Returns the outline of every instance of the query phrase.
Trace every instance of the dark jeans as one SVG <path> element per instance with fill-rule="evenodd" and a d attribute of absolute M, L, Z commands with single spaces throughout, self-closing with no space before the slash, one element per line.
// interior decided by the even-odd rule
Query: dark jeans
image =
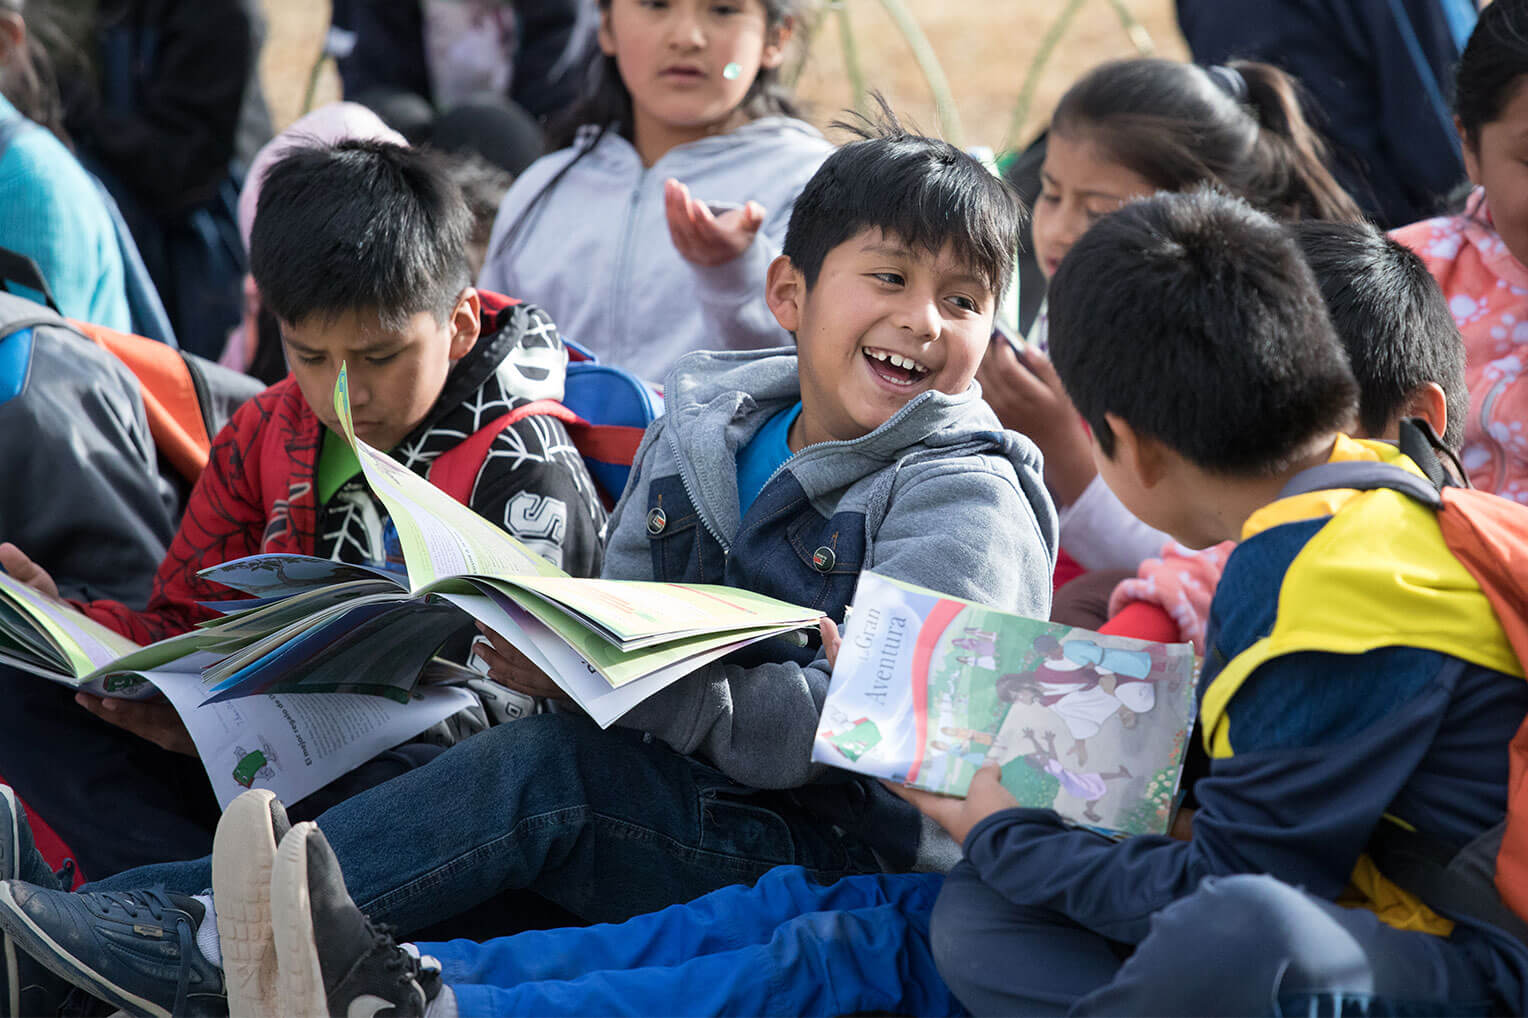
<path fill-rule="evenodd" d="M 1367 910 L 1343 908 L 1261 874 L 1204 879 L 1197 891 L 1154 914 L 1148 936 L 1133 948 L 1106 939 L 1047 908 L 1015 905 L 982 882 L 971 864 L 963 862 L 948 877 L 934 910 L 931 938 L 938 969 L 962 1002 L 975 1014 L 1074 1015 L 1477 1015 L 1521 1012 L 1521 955 L 1497 931 L 1460 928 L 1448 938 L 1393 929 Z"/>
<path fill-rule="evenodd" d="M 789 793 L 759 791 L 739 786 L 715 770 L 635 731 L 602 731 L 581 716 L 542 713 L 500 726 L 465 741 L 424 766 L 339 804 L 317 818 L 344 870 L 347 888 L 363 912 L 408 934 L 510 889 L 529 889 L 590 922 L 620 921 L 736 883 L 751 882 L 776 865 L 802 865 L 820 883 L 880 868 L 867 845 L 796 805 Z M 118 890 L 164 883 L 170 890 L 194 893 L 210 886 L 210 860 L 142 867 L 94 885 L 93 889 Z"/>
<path fill-rule="evenodd" d="M 0 774 L 69 847 L 78 866 L 88 879 L 97 879 L 151 863 L 199 858 L 209 853 L 220 810 L 202 764 L 194 758 L 165 750 L 99 719 L 75 703 L 72 691 L 34 675 L 0 666 Z M 381 755 L 291 807 L 294 820 L 311 819 L 341 800 L 423 764 L 443 751 L 435 746 L 407 745 Z"/>

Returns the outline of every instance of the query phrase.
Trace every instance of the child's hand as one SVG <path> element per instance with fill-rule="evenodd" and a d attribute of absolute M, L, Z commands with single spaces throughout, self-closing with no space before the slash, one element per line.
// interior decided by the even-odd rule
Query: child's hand
<path fill-rule="evenodd" d="M 734 260 L 749 247 L 763 222 L 766 210 L 756 202 L 750 201 L 742 208 L 727 211 L 718 216 L 714 215 L 705 203 L 692 197 L 684 184 L 670 177 L 665 183 L 665 210 L 673 243 L 683 257 L 697 265 L 714 266 Z"/>
<path fill-rule="evenodd" d="M 136 701 L 114 698 L 102 698 L 79 692 L 75 698 L 76 702 L 97 717 L 169 751 L 193 757 L 198 756 L 197 750 L 180 716 L 170 704 L 162 699 L 151 701 Z"/>
<path fill-rule="evenodd" d="M 489 641 L 488 645 L 477 643 L 472 650 L 489 666 L 488 676 L 503 686 L 529 696 L 571 702 L 567 694 L 521 652 L 496 632 L 479 622 L 477 627 Z"/>
<path fill-rule="evenodd" d="M 888 788 L 942 826 L 958 844 L 963 844 L 971 829 L 984 819 L 1000 811 L 1020 806 L 1019 802 L 1001 783 L 1001 770 L 996 764 L 989 764 L 982 767 L 973 778 L 966 799 L 960 799 L 939 795 L 890 782 L 882 781 Z"/>
<path fill-rule="evenodd" d="M 822 641 L 823 650 L 830 668 L 836 667 L 836 661 L 842 642 L 842 638 L 837 627 L 830 618 L 823 616 L 819 621 L 818 626 Z"/>
<path fill-rule="evenodd" d="M 1090 442 L 1050 360 L 1038 352 L 1027 350 L 1021 357 L 1005 339 L 993 339 L 975 377 L 983 388 L 983 396 L 1006 428 L 1025 434 L 1039 446 L 1044 456 L 1046 480 L 1062 505 L 1069 505 L 1081 496 L 1096 475 Z"/>
<path fill-rule="evenodd" d="M 0 567 L 14 579 L 51 598 L 59 599 L 59 592 L 56 584 L 48 573 L 28 557 L 13 543 L 0 543 Z"/>

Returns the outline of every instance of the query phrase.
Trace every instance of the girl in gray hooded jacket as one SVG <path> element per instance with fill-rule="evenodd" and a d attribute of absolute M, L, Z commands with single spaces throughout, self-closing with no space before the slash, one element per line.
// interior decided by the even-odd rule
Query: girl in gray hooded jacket
<path fill-rule="evenodd" d="M 745 349 L 778 346 L 784 337 L 762 300 L 764 274 L 780 248 L 794 200 L 833 146 L 796 115 L 796 107 L 778 79 L 798 0 L 600 0 L 600 48 L 593 89 L 572 119 L 577 128 L 564 147 L 537 161 L 515 182 L 500 206 L 479 284 L 536 301 L 558 320 L 564 334 L 596 352 L 601 360 L 651 380 L 662 379 L 678 356 L 696 349 Z"/>

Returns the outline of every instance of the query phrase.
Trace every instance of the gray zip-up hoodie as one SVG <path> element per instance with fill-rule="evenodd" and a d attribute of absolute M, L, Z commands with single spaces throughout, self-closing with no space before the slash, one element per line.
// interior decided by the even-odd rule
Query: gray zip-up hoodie
<path fill-rule="evenodd" d="M 661 380 L 680 355 L 697 349 L 777 347 L 786 338 L 762 299 L 767 266 L 779 254 L 794 201 L 833 146 L 807 123 L 780 116 L 757 119 L 731 131 L 675 147 L 646 169 L 633 146 L 613 129 L 579 159 L 598 131 L 585 127 L 572 146 L 541 158 L 523 173 L 501 202 L 479 283 L 486 288 L 537 303 L 548 311 L 564 336 L 594 351 L 602 361 L 649 380 Z M 671 176 L 686 184 L 696 199 L 736 207 L 752 199 L 766 208 L 766 218 L 752 245 L 734 261 L 713 267 L 696 266 L 682 257 L 672 243 L 664 210 L 664 181 Z M 546 192 L 547 185 L 577 157 L 578 161 Z"/>
<path fill-rule="evenodd" d="M 735 454 L 771 416 L 801 399 L 796 356 L 790 348 L 756 352 L 696 353 L 681 359 L 667 380 L 667 412 L 646 430 L 628 486 L 611 519 L 604 577 L 729 583 L 821 610 L 840 622 L 861 570 L 866 569 L 1035 618 L 1048 618 L 1057 536 L 1056 514 L 1042 481 L 1041 457 L 1029 439 L 1003 429 L 974 384 L 960 396 L 923 392 L 878 429 L 857 440 L 811 445 L 775 472 L 745 516 L 739 512 Z M 761 789 L 797 789 L 802 804 L 866 838 L 890 868 L 952 865 L 959 849 L 879 785 L 810 762 L 811 745 L 829 682 L 829 668 L 817 648 L 797 649 L 778 639 L 687 676 L 634 709 L 618 723 L 650 732 L 680 752 L 704 759 L 740 784 Z"/>

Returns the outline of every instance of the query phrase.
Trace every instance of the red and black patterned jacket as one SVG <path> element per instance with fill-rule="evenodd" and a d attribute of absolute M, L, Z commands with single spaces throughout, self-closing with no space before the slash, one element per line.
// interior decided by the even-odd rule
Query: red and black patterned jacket
<path fill-rule="evenodd" d="M 156 576 L 147 609 L 138 612 L 117 601 L 95 601 L 80 605 L 92 618 L 138 642 L 147 643 L 184 632 L 214 614 L 197 603 L 229 599 L 231 592 L 196 575 L 203 568 L 255 553 L 297 553 L 357 562 L 375 560 L 375 523 L 386 516 L 357 477 L 322 505 L 317 502 L 317 467 L 324 431 L 290 376 L 246 403 L 214 439 L 208 464 L 191 493 L 183 519 Z M 560 421 L 536 414 L 505 428 L 495 439 L 480 468 L 469 502 L 472 508 L 577 576 L 598 576 L 602 557 L 600 533 L 607 516 L 582 460 Z M 483 291 L 483 334 L 471 352 L 454 366 L 432 412 L 390 455 L 423 477 L 437 456 L 527 399 L 527 384 L 545 388 L 546 347 L 562 350 L 555 328 L 543 311 Z"/>

